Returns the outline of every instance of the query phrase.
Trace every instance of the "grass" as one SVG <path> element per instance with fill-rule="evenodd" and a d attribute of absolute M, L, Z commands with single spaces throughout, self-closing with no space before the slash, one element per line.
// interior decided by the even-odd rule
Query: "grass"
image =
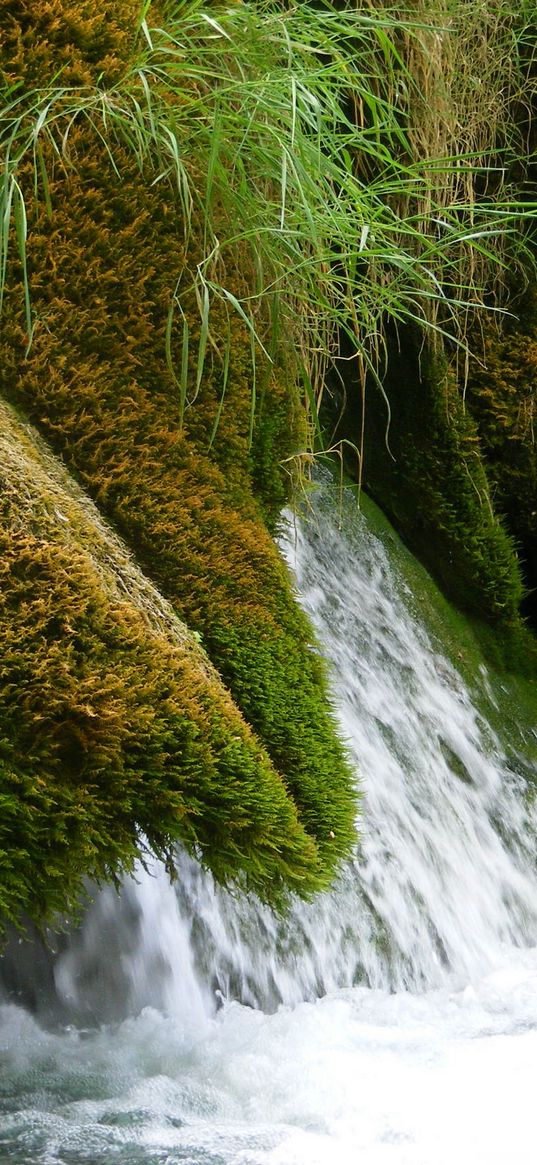
<path fill-rule="evenodd" d="M 423 0 L 403 11 L 375 5 L 340 11 L 329 5 L 282 7 L 263 2 L 205 9 L 199 2 L 169 5 L 163 20 L 153 24 L 154 6 L 143 4 L 130 60 L 111 82 L 97 73 L 93 85 L 62 85 L 62 74 L 43 77 L 38 89 L 5 85 L 1 118 L 4 161 L 0 191 L 0 306 L 4 295 L 9 247 L 15 248 L 22 269 L 28 346 L 31 342 L 35 320 L 29 293 L 27 231 L 33 210 L 19 177 L 29 160 L 33 169 L 32 196 L 53 218 L 49 166 L 77 167 L 72 129 L 88 122 L 120 175 L 121 145 L 133 154 L 144 182 L 171 184 L 185 237 L 187 264 L 177 275 L 166 331 L 166 358 L 176 380 L 182 422 L 196 401 L 208 356 L 216 350 L 225 367 L 229 340 L 214 324 L 215 305 L 239 316 L 249 332 L 253 367 L 250 436 L 256 412 L 255 366 L 259 357 L 291 361 L 304 386 L 304 400 L 312 418 L 310 444 L 319 440 L 318 410 L 326 369 L 343 334 L 364 370 L 378 376 L 384 354 L 382 338 L 385 321 L 418 322 L 463 342 L 466 313 L 482 303 L 494 272 L 529 257 L 519 222 L 533 210 L 507 178 L 513 157 L 523 154 L 523 143 L 502 131 L 522 87 L 523 6 L 492 5 L 485 0 L 471 8 L 449 0 L 440 8 Z M 183 296 L 194 288 L 200 322 L 195 338 L 182 306 Z M 485 100 L 476 101 L 477 68 Z M 188 250 L 195 222 L 196 244 Z"/>

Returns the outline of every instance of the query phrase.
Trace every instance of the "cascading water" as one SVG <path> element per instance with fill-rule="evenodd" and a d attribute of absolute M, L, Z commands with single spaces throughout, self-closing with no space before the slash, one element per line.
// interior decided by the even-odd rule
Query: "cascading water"
<path fill-rule="evenodd" d="M 317 494 L 307 521 L 289 525 L 284 548 L 333 670 L 334 702 L 364 790 L 361 836 L 356 855 L 333 892 L 278 919 L 258 904 L 217 890 L 192 860 L 182 859 L 174 888 L 157 864 L 126 885 L 120 900 L 110 889 L 98 896 L 81 929 L 63 941 L 40 974 L 48 986 L 39 992 L 27 947 L 7 953 L 5 979 L 33 1001 L 38 1018 L 12 1003 L 3 1007 L 0 1160 L 65 1165 L 354 1165 L 360 1153 L 366 1165 L 463 1165 L 534 1162 L 530 1065 L 537 1052 L 537 884 L 535 869 L 536 822 L 520 764 L 514 765 L 454 666 L 441 653 L 415 612 L 415 600 L 393 562 L 389 539 L 373 534 L 351 500 L 343 503 L 342 525 L 326 484 Z"/>

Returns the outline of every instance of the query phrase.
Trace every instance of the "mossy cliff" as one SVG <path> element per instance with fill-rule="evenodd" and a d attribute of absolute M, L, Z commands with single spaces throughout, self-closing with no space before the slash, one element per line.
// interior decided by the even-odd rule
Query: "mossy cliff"
<path fill-rule="evenodd" d="M 496 149 L 504 171 L 527 173 L 513 125 L 529 73 L 513 44 L 521 12 L 491 5 L 482 38 L 482 10 L 455 4 L 456 21 L 439 35 L 430 0 L 412 6 L 416 27 L 395 25 L 392 44 L 381 21 L 372 42 L 344 11 L 299 8 L 291 42 L 286 13 L 241 6 L 219 14 L 230 32 L 196 6 L 54 0 L 8 0 L 0 14 L 0 53 L 7 109 L 0 271 L 2 307 L 0 395 L 29 418 L 113 527 L 208 655 L 229 698 L 249 742 L 218 789 L 250 772 L 251 746 L 266 780 L 291 815 L 292 856 L 282 835 L 283 817 L 266 818 L 266 856 L 256 873 L 253 849 L 263 850 L 263 831 L 251 845 L 238 801 L 231 842 L 204 839 L 202 821 L 215 834 L 210 809 L 170 811 L 162 840 L 144 798 L 131 799 L 127 825 L 106 868 L 130 861 L 141 828 L 166 853 L 174 836 L 197 848 L 222 879 L 243 875 L 269 897 L 279 897 L 284 884 L 307 891 L 325 885 L 353 844 L 355 801 L 353 782 L 329 706 L 324 668 L 273 541 L 296 453 L 308 452 L 308 415 L 294 388 L 296 368 L 303 368 L 311 427 L 318 429 L 318 390 L 339 330 L 353 350 L 341 366 L 350 391 L 343 435 L 361 445 L 360 389 L 368 366 L 362 479 L 459 605 L 489 623 L 520 662 L 528 644 L 520 614 L 524 585 L 517 553 L 524 554 L 526 586 L 531 581 L 533 503 L 519 504 L 534 491 L 532 355 L 507 329 L 489 345 L 486 370 L 478 351 L 468 377 L 458 379 L 456 355 L 466 335 L 469 303 L 495 295 L 497 269 L 508 266 L 505 236 L 517 236 L 519 206 L 497 173 L 488 194 L 486 175 Z M 316 92 L 316 60 L 333 45 L 322 121 L 296 93 Z M 178 773 L 191 779 L 198 763 L 174 736 L 169 752 Z M 348 86 L 354 85 L 368 117 L 358 126 Z M 383 395 L 374 384 L 385 342 L 388 358 Z M 519 410 L 522 368 L 526 421 L 503 422 Z M 205 721 L 194 733 L 200 748 L 213 740 Z M 348 161 L 359 153 L 366 166 L 359 181 Z M 523 270 L 528 255 L 522 242 L 512 272 Z M 291 68 L 308 60 L 303 87 Z M 58 653 L 71 651 L 63 622 Z M 393 415 L 386 444 L 386 395 Z M 487 77 L 478 102 L 474 77 Z M 95 627 L 96 643 L 114 636 Z M 369 102 L 362 97 L 364 75 L 370 82 Z M 106 656 L 91 640 L 89 655 Z M 274 46 L 268 68 L 264 44 Z"/>
<path fill-rule="evenodd" d="M 39 921 L 53 909 L 67 911 L 77 896 L 84 874 L 99 878 L 116 875 L 132 863 L 142 841 L 164 856 L 172 854 L 174 841 L 181 841 L 224 880 L 240 876 L 241 882 L 275 903 L 289 887 L 306 894 L 325 882 L 314 842 L 305 832 L 288 791 L 196 641 L 140 571 L 118 539 L 101 523 L 97 511 L 4 404 L 0 404 L 1 557 L 0 620 L 2 639 L 2 683 L 0 691 L 0 917 L 16 919 L 22 911 Z"/>
<path fill-rule="evenodd" d="M 533 625 L 537 626 L 537 456 L 536 434 L 537 412 L 537 288 L 513 304 L 513 313 L 499 325 L 490 320 L 475 339 L 476 358 L 471 361 L 466 389 L 466 403 L 476 425 L 485 459 L 496 510 L 504 516 L 505 523 L 516 540 L 525 582 L 528 592 L 524 607 Z"/>
<path fill-rule="evenodd" d="M 485 650 L 502 665 L 533 672 L 537 664 L 537 647 L 523 620 L 526 590 L 537 582 L 535 553 L 536 465 L 532 422 L 535 391 L 534 347 L 528 324 L 511 325 L 503 334 L 491 325 L 487 326 L 483 360 L 473 354 L 465 383 L 438 343 L 434 346 L 416 329 L 406 328 L 388 338 L 388 364 L 382 385 L 390 407 L 389 426 L 386 399 L 373 382 L 368 385 L 365 400 L 365 431 L 362 481 L 366 489 L 384 510 L 413 551 L 427 567 L 459 608 L 495 630 L 495 638 L 483 628 Z M 361 406 L 352 387 L 339 425 L 338 434 L 355 443 L 361 424 Z"/>
<path fill-rule="evenodd" d="M 441 249 L 434 262 L 437 302 L 415 298 L 415 312 L 401 312 L 395 322 L 386 313 L 374 336 L 383 335 L 372 359 L 386 396 L 370 374 L 365 390 L 365 418 L 362 406 L 364 375 L 352 348 L 339 370 L 348 397 L 338 432 L 363 452 L 362 465 L 353 468 L 451 598 L 483 622 L 488 645 L 494 641 L 508 666 L 535 668 L 536 647 L 520 613 L 535 616 L 535 601 L 522 593 L 537 584 L 536 525 L 536 469 L 533 418 L 535 395 L 535 312 L 530 294 L 521 302 L 521 289 L 535 283 L 534 226 L 522 221 L 535 213 L 535 123 L 536 93 L 534 13 L 523 0 L 474 3 L 414 0 L 405 13 L 418 21 L 407 42 L 403 27 L 398 42 L 410 73 L 403 86 L 409 104 L 401 110 L 408 160 L 429 176 L 415 202 L 408 196 L 408 215 L 425 210 L 417 252 L 428 264 L 437 243 Z M 465 220 L 468 228 L 451 246 L 457 226 Z M 456 204 L 462 190 L 471 218 Z M 333 416 L 327 419 L 328 441 L 332 440 Z M 333 396 L 343 396 L 336 380 Z M 451 159 L 447 166 L 438 166 L 438 159 Z M 516 211 L 506 230 L 510 207 Z M 360 448 L 365 424 L 365 448 Z"/>
<path fill-rule="evenodd" d="M 48 197 L 32 198 L 33 166 L 21 170 L 20 181 L 31 210 L 26 248 L 28 288 L 35 327 L 29 352 L 22 270 L 12 247 L 3 313 L 0 383 L 2 396 L 22 408 L 134 551 L 136 558 L 204 646 L 255 738 L 217 680 L 182 659 L 180 686 L 157 661 L 161 648 L 147 645 L 131 608 L 103 605 L 97 582 L 75 547 L 58 544 L 58 522 L 31 516 L 21 532 L 30 625 L 12 603 L 6 611 L 13 643 L 23 643 L 31 676 L 47 678 L 44 708 L 61 706 L 51 717 L 42 710 L 19 723 L 18 670 L 11 675 L 5 725 L 8 798 L 20 780 L 21 847 L 29 851 L 27 879 L 36 863 L 43 870 L 38 909 L 44 911 L 62 900 L 45 886 L 48 869 L 59 885 L 68 854 L 72 876 L 116 868 L 130 858 L 140 829 L 160 848 L 176 836 L 197 847 L 220 878 L 231 878 L 244 869 L 247 881 L 274 899 L 284 885 L 305 893 L 326 884 L 353 842 L 355 805 L 353 782 L 328 704 L 323 663 L 313 648 L 311 628 L 294 600 L 291 583 L 270 536 L 286 492 L 286 475 L 278 466 L 299 447 L 302 418 L 292 386 L 282 372 L 258 369 L 258 397 L 252 440 L 252 373 L 249 338 L 239 317 L 214 311 L 211 324 L 212 337 L 233 330 L 229 368 L 212 345 L 199 386 L 191 369 L 190 395 L 197 400 L 184 416 L 168 352 L 180 350 L 181 330 L 169 330 L 171 298 L 179 280 L 188 289 L 196 242 L 186 251 L 178 201 L 169 185 L 141 172 L 128 148 L 113 141 L 113 154 L 86 120 L 74 118 L 67 159 L 44 147 Z M 28 88 L 58 76 L 75 86 L 113 81 L 128 63 L 140 9 L 136 2 L 114 5 L 114 21 L 108 19 L 108 4 L 33 1 L 4 5 L 0 18 L 2 68 Z M 43 823 L 53 812 L 56 782 L 66 800 L 45 861 L 43 827 L 29 846 L 31 800 L 40 797 Z M 181 301 L 194 347 L 201 328 L 195 296 L 185 291 Z M 70 688 L 73 651 L 85 680 L 69 693 L 70 715 L 63 719 L 64 684 Z M 95 831 L 85 832 L 85 798 L 96 798 Z M 37 789 L 38 751 L 50 758 L 50 774 Z M 36 754 L 35 768 L 19 769 L 24 749 Z M 13 507 L 5 513 L 4 537 L 12 539 Z"/>

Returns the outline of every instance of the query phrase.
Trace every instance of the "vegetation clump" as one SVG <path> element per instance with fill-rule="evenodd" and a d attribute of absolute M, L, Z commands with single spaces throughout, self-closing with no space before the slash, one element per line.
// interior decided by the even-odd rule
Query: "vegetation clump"
<path fill-rule="evenodd" d="M 285 11 L 270 2 L 204 11 L 196 1 L 186 5 L 76 0 L 9 0 L 0 13 L 4 164 L 0 195 L 1 394 L 24 410 L 131 548 L 208 654 L 249 727 L 239 756 L 225 735 L 221 757 L 233 755 L 221 778 L 238 794 L 228 821 L 232 842 L 217 828 L 210 794 L 195 813 L 167 803 L 160 734 L 174 733 L 179 710 L 168 706 L 143 764 L 130 724 L 118 733 L 119 759 L 72 705 L 73 732 L 44 721 L 57 775 L 101 764 L 109 781 L 130 756 L 141 767 L 155 755 L 159 790 L 153 801 L 150 780 L 115 808 L 122 845 L 110 855 L 109 868 L 127 860 L 141 830 L 164 852 L 172 835 L 199 849 L 222 879 L 239 873 L 265 893 L 271 868 L 273 881 L 305 892 L 326 882 L 353 844 L 356 791 L 328 700 L 324 667 L 271 537 L 290 489 L 293 464 L 307 458 L 321 435 L 319 412 L 326 369 L 339 343 L 350 347 L 354 400 L 373 381 L 387 400 L 380 369 L 395 329 L 407 336 L 413 370 L 419 365 L 416 327 L 429 327 L 441 339 L 411 384 L 408 368 L 397 418 L 398 465 L 385 505 L 412 527 L 414 498 L 419 497 L 416 545 L 438 536 L 442 563 L 463 604 L 505 622 L 514 621 L 522 589 L 511 543 L 495 516 L 474 428 L 443 369 L 442 341 L 460 343 L 470 305 L 485 298 L 483 273 L 495 269 L 505 231 L 522 212 L 504 180 L 492 178 L 481 134 L 465 124 L 462 151 L 451 151 L 455 122 L 442 113 L 443 137 L 425 144 L 416 129 L 429 93 L 437 91 L 450 30 L 435 28 L 427 1 L 398 16 L 375 4 L 355 10 L 303 5 Z M 213 728 L 192 713 L 170 745 L 171 785 L 202 771 Z M 48 587 L 56 597 L 67 566 L 48 527 L 45 542 L 17 547 L 28 567 L 34 552 L 37 613 Z M 279 803 L 277 828 L 269 814 L 253 839 L 249 798 L 259 770 Z M 101 657 L 101 639 L 117 660 L 116 614 L 81 636 L 92 661 Z M 82 565 L 73 585 L 73 611 L 97 618 Z M 382 464 L 374 410 L 371 421 L 362 413 L 372 478 Z M 7 755 L 11 767 L 37 728 L 13 717 L 16 745 Z M 86 871 L 98 871 L 108 843 L 105 836 L 79 858 Z M 38 674 L 50 654 L 45 624 L 35 643 Z M 56 667 L 71 650 L 69 624 L 63 623 Z M 363 440 L 351 432 L 363 474 Z M 138 711 L 141 723 L 149 714 L 141 688 Z M 501 1 L 501 36 L 511 28 Z M 12 539 L 12 510 L 5 512 L 7 538 Z M 286 812 L 291 840 L 281 840 Z M 467 43 L 477 44 L 473 18 Z"/>
<path fill-rule="evenodd" d="M 517 622 L 523 587 L 512 541 L 493 508 L 491 494 L 476 428 L 459 395 L 457 382 L 444 357 L 420 349 L 420 338 L 406 336 L 404 354 L 393 355 L 386 381 L 393 411 L 388 446 L 384 445 L 384 409 L 370 400 L 366 423 L 366 484 L 403 533 L 410 546 L 433 572 L 460 607 L 499 625 Z M 412 391 L 400 392 L 401 382 L 412 384 Z"/>
<path fill-rule="evenodd" d="M 475 357 L 470 364 L 466 385 L 466 404 L 476 424 L 491 486 L 496 511 L 502 515 L 518 547 L 526 587 L 530 591 L 525 606 L 529 616 L 535 622 L 535 589 L 537 585 L 537 452 L 536 435 L 537 405 L 537 317 L 535 289 L 516 308 L 518 317 L 511 315 L 499 322 L 489 321 L 475 338 Z"/>
<path fill-rule="evenodd" d="M 444 296 L 420 299 L 415 322 L 386 320 L 375 374 L 346 347 L 333 392 L 341 407 L 336 436 L 359 451 L 353 470 L 391 517 L 406 540 L 458 605 L 496 627 L 513 666 L 519 666 L 521 655 L 514 642 L 531 646 L 519 612 L 533 609 L 523 592 L 535 579 L 535 450 L 532 423 L 534 388 L 533 346 L 534 324 L 526 307 L 518 324 L 512 317 L 520 311 L 520 295 L 512 296 L 512 287 L 535 284 L 535 258 L 529 221 L 535 212 L 531 146 L 535 99 L 534 32 L 527 4 L 481 1 L 475 5 L 419 0 L 411 6 L 416 23 L 409 32 L 402 24 L 398 44 L 412 82 L 405 90 L 401 113 L 410 163 L 420 158 L 430 185 L 397 196 L 398 208 L 424 215 L 420 254 L 425 254 L 427 236 L 447 241 L 461 214 L 461 200 L 478 211 L 489 201 L 492 230 L 477 225 L 455 246 L 439 256 L 435 271 Z M 333 424 L 333 406 L 326 418 Z"/>
<path fill-rule="evenodd" d="M 2 639 L 0 702 L 0 918 L 17 921 L 23 912 L 40 923 L 52 912 L 71 909 L 85 877 L 117 877 L 146 846 L 173 862 L 173 846 L 179 840 L 224 882 L 233 878 L 278 906 L 290 889 L 304 896 L 327 884 L 327 863 L 321 862 L 314 840 L 306 834 L 289 790 L 238 711 L 204 653 L 93 511 L 6 407 L 1 403 L 0 620 Z"/>
<path fill-rule="evenodd" d="M 44 210 L 32 229 L 31 299 L 37 314 L 31 350 L 25 359 L 24 319 L 17 289 L 7 297 L 4 317 L 5 357 L 1 375 L 2 391 L 22 406 L 134 549 L 138 560 L 169 598 L 189 627 L 196 631 L 244 715 L 264 743 L 294 797 L 305 824 L 332 869 L 354 836 L 354 797 L 352 781 L 326 705 L 324 670 L 319 656 L 311 651 L 312 637 L 306 619 L 294 602 L 289 579 L 251 493 L 248 448 L 250 386 L 242 352 L 249 351 L 240 322 L 236 325 L 236 358 L 229 363 L 226 410 L 209 458 L 206 447 L 222 392 L 218 361 L 200 386 L 191 428 L 181 422 L 177 392 L 166 362 L 165 333 L 172 275 L 184 262 L 181 238 L 158 188 L 149 194 L 136 180 L 136 172 L 124 157 L 121 184 L 95 142 L 72 131 L 81 158 L 76 170 L 49 184 L 56 211 L 51 222 Z M 160 247 L 164 258 L 157 268 L 153 259 Z M 234 464 L 226 465 L 231 445 Z"/>

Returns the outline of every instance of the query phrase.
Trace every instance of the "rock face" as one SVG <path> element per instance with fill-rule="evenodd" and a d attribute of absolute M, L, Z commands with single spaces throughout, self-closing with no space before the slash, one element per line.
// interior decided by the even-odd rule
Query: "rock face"
<path fill-rule="evenodd" d="M 177 193 L 140 169 L 127 144 L 105 140 L 86 116 L 70 117 L 68 146 L 59 149 L 54 130 L 21 160 L 16 175 L 29 218 L 23 265 L 14 221 L 3 308 L 0 389 L 38 428 L 173 606 L 161 620 L 159 595 L 136 573 L 135 600 L 110 553 L 95 513 L 52 479 L 7 408 L 2 536 L 5 540 L 3 610 L 10 647 L 4 674 L 6 841 L 11 837 L 3 911 L 13 918 L 34 899 L 37 918 L 71 900 L 84 874 L 111 875 L 132 859 L 141 832 L 155 849 L 168 852 L 175 837 L 183 841 L 224 880 L 238 877 L 276 903 L 287 888 L 306 894 L 326 885 L 353 842 L 356 801 L 354 784 L 327 700 L 324 668 L 271 536 L 288 489 L 279 463 L 299 448 L 303 417 L 285 373 L 260 368 L 254 396 L 249 338 L 239 316 L 215 309 L 202 379 L 189 366 L 187 399 L 180 402 L 173 358 L 181 346 L 181 319 L 189 321 L 190 351 L 199 350 L 201 325 L 189 269 L 196 259 L 195 222 L 187 250 Z M 111 23 L 107 5 L 55 3 L 8 5 L 1 11 L 2 66 L 24 80 L 21 100 L 31 112 L 35 86 L 59 77 L 73 87 L 73 104 L 91 85 L 115 82 L 131 65 L 139 3 L 116 5 Z M 222 359 L 217 338 L 231 331 L 228 358 Z M 180 285 L 186 288 L 175 320 L 169 310 Z M 34 331 L 28 348 L 28 302 Z"/>

